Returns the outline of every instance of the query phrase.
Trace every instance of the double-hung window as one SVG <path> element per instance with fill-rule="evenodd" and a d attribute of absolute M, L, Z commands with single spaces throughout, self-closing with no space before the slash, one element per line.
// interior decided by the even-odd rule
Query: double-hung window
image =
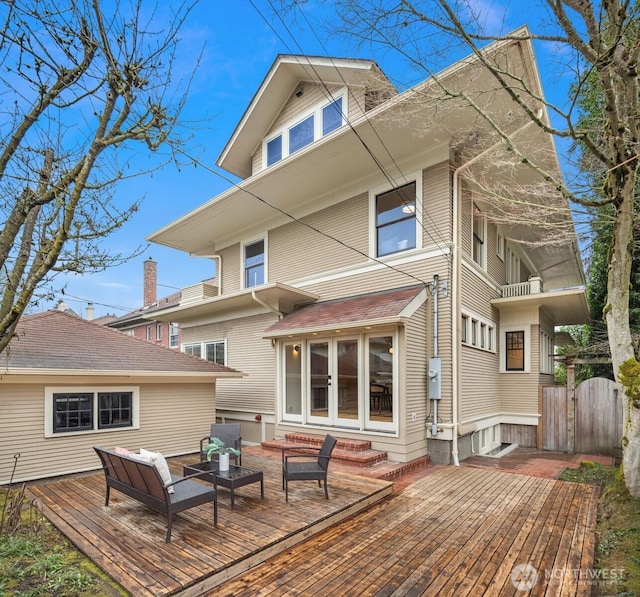
<path fill-rule="evenodd" d="M 472 256 L 474 261 L 481 267 L 485 267 L 485 249 L 486 227 L 486 218 L 478 208 L 478 207 L 474 205 L 473 210 L 473 239 Z"/>
<path fill-rule="evenodd" d="M 412 182 L 405 185 L 378 195 L 375 198 L 376 245 L 378 257 L 387 255 L 406 250 L 416 248 L 416 183 Z"/>
<path fill-rule="evenodd" d="M 170 323 L 169 328 L 169 347 L 173 348 L 177 347 L 179 343 L 179 326 L 174 323 Z"/>
<path fill-rule="evenodd" d="M 245 289 L 263 284 L 265 281 L 265 245 L 264 240 L 260 240 L 244 246 L 244 279 Z"/>

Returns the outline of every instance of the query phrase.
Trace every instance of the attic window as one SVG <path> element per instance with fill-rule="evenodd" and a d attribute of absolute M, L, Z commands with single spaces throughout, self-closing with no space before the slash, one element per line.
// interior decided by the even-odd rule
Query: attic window
<path fill-rule="evenodd" d="M 302 119 L 297 119 L 288 123 L 273 136 L 264 142 L 263 151 L 265 167 L 268 167 L 280 161 L 284 158 L 309 145 L 316 140 L 325 136 L 337 129 L 343 124 L 344 102 L 342 95 L 328 103 L 319 104 L 311 110 L 302 115 Z"/>
<path fill-rule="evenodd" d="M 289 153 L 291 154 L 308 145 L 314 141 L 314 116 L 312 115 L 289 129 Z"/>

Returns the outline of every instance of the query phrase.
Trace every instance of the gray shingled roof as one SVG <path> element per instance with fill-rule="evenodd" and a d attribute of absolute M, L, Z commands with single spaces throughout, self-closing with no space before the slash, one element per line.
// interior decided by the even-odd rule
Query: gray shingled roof
<path fill-rule="evenodd" d="M 190 373 L 237 377 L 243 375 L 236 370 L 135 338 L 116 330 L 55 310 L 51 310 L 40 314 L 23 316 L 9 346 L 0 355 L 0 372 L 16 372 L 20 370 L 84 370 L 94 372 L 104 371 L 173 372 L 187 375 Z"/>

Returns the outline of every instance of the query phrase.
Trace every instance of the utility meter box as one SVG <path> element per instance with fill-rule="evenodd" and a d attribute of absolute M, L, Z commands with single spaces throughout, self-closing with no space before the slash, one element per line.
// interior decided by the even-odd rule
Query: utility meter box
<path fill-rule="evenodd" d="M 437 400 L 441 399 L 441 359 L 437 357 L 429 359 L 428 367 L 428 395 L 429 399 Z"/>

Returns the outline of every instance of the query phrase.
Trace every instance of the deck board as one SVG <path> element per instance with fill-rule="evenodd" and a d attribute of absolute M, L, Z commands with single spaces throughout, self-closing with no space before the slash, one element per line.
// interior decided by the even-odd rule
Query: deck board
<path fill-rule="evenodd" d="M 513 570 L 517 565 L 530 564 L 536 568 L 539 580 L 528 595 L 591 595 L 591 586 L 566 571 L 576 568 L 586 570 L 593 566 L 594 527 L 597 490 L 592 486 L 480 469 L 447 467 L 427 476 L 388 500 L 357 516 L 357 520 L 344 522 L 218 588 L 216 595 L 248 596 L 259 595 L 313 595 L 346 596 L 355 594 L 383 596 L 462 595 L 484 596 L 521 595 L 511 580 Z"/>
<path fill-rule="evenodd" d="M 337 597 L 359 595 L 394 596 L 451 595 L 486 596 L 520 595 L 511 578 L 517 565 L 531 564 L 539 576 L 529 595 L 591 595 L 591 585 L 575 571 L 588 571 L 593 564 L 594 530 L 598 490 L 592 486 L 469 467 L 446 467 L 436 470 L 402 491 L 391 495 L 390 484 L 352 475 L 330 474 L 330 499 L 327 503 L 316 483 L 292 484 L 289 504 L 284 503 L 278 461 L 263 459 L 257 467 L 265 469 L 265 500 L 259 500 L 259 486 L 242 487 L 236 494 L 236 510 L 230 511 L 228 493 L 219 491 L 220 527 L 213 529 L 211 507 L 196 508 L 181 514 L 175 522 L 173 543 L 165 544 L 166 519 L 116 491 L 112 493 L 113 506 L 104 507 L 104 482 L 101 474 L 36 485 L 30 489 L 43 503 L 47 515 L 89 556 L 133 595 L 227 595 L 240 596 L 323 595 Z"/>
<path fill-rule="evenodd" d="M 262 469 L 264 473 L 265 500 L 261 500 L 259 484 L 246 485 L 235 492 L 235 509 L 231 511 L 229 493 L 221 487 L 218 498 L 219 520 L 217 528 L 213 526 L 213 506 L 209 504 L 190 509 L 174 517 L 172 543 L 165 544 L 166 518 L 120 492 L 112 490 L 109 506 L 104 507 L 105 485 L 102 473 L 30 485 L 29 492 L 41 502 L 46 516 L 80 549 L 130 593 L 140 597 L 200 594 L 249 569 L 359 511 L 392 496 L 392 483 L 343 473 L 329 474 L 329 500 L 324 500 L 324 493 L 315 482 L 291 484 L 289 504 L 285 502 L 281 486 L 280 461 L 262 458 L 258 463 L 246 458 L 245 466 Z M 170 466 L 174 474 L 180 474 L 184 463 L 194 458 L 172 459 Z"/>

